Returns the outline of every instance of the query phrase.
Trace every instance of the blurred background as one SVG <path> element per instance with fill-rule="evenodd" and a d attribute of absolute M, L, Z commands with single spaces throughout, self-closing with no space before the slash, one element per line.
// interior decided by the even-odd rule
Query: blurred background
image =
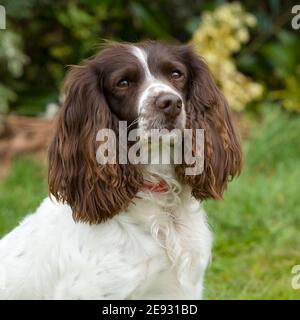
<path fill-rule="evenodd" d="M 0 237 L 14 227 L 24 214 L 33 211 L 47 194 L 47 171 L 46 150 L 53 128 L 53 119 L 60 106 L 60 89 L 69 64 L 76 64 L 98 51 L 102 39 L 109 39 L 134 42 L 146 39 L 160 39 L 194 44 L 196 51 L 205 58 L 217 83 L 227 98 L 242 136 L 245 159 L 245 167 L 241 176 L 230 184 L 223 201 L 205 203 L 211 227 L 215 235 L 215 243 L 212 262 L 207 275 L 205 297 L 209 299 L 300 299 L 300 291 L 292 288 L 292 267 L 300 262 L 300 56 L 300 31 L 292 28 L 294 2 L 277 0 L 232 2 L 228 1 L 174 0 L 148 1 L 106 0 L 66 1 L 36 0 L 1 0 L 0 4 L 6 8 L 6 30 L 0 30 Z"/>

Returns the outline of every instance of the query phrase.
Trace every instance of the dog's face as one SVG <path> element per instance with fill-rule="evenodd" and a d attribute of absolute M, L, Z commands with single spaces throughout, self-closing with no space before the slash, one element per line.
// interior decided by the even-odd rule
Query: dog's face
<path fill-rule="evenodd" d="M 108 104 L 113 113 L 117 115 L 119 119 L 137 123 L 140 128 L 145 129 L 172 129 L 174 128 L 183 129 L 185 126 L 186 115 L 185 110 L 187 91 L 188 71 L 181 52 L 181 47 L 169 46 L 151 42 L 134 46 L 119 46 L 117 50 L 114 48 L 110 48 L 103 52 L 100 59 L 106 59 L 102 71 L 103 72 L 102 83 Z"/>
<path fill-rule="evenodd" d="M 49 190 L 57 199 L 68 203 L 72 207 L 74 219 L 92 223 L 98 223 L 124 210 L 144 185 L 143 170 L 140 165 L 126 164 L 111 164 L 99 165 L 96 160 L 96 134 L 101 129 L 112 129 L 118 137 L 119 120 L 127 120 L 132 128 L 136 124 L 144 130 L 155 129 L 191 129 L 194 136 L 196 129 L 204 129 L 204 169 L 202 174 L 191 176 L 185 176 L 187 164 L 175 165 L 175 172 L 180 183 L 189 185 L 193 196 L 200 200 L 211 198 L 216 199 L 221 198 L 229 179 L 240 173 L 242 162 L 241 148 L 231 118 L 230 110 L 224 97 L 215 84 L 206 65 L 200 57 L 195 54 L 190 46 L 169 45 L 151 41 L 138 44 L 115 44 L 105 49 L 82 65 L 73 67 L 67 77 L 65 87 L 66 99 L 58 117 L 57 129 L 49 151 Z M 191 149 L 195 153 L 196 145 Z"/>

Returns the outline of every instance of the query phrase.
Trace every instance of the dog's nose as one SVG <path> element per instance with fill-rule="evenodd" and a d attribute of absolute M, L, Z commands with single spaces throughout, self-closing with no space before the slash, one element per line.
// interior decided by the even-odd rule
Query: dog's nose
<path fill-rule="evenodd" d="M 159 96 L 156 100 L 155 104 L 158 109 L 162 111 L 165 115 L 173 117 L 177 117 L 180 113 L 182 108 L 182 102 L 181 98 L 174 94 L 173 94 L 167 93 L 169 94 L 164 94 Z"/>

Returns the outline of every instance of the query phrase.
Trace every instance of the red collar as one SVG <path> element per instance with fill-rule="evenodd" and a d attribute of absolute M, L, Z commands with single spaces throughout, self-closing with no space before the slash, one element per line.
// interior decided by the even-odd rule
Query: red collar
<path fill-rule="evenodd" d="M 164 180 L 161 180 L 158 184 L 154 184 L 148 181 L 144 181 L 143 188 L 149 190 L 153 192 L 162 193 L 166 192 L 170 189 L 169 188 L 167 184 Z"/>

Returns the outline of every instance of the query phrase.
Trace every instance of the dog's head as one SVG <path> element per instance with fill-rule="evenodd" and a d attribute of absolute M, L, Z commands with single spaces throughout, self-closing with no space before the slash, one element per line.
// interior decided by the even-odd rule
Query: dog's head
<path fill-rule="evenodd" d="M 185 176 L 185 164 L 176 165 L 176 173 L 181 183 L 190 185 L 194 196 L 201 201 L 207 198 L 220 198 L 226 188 L 228 179 L 239 173 L 241 168 L 241 148 L 232 123 L 229 109 L 224 97 L 215 84 L 205 63 L 195 54 L 190 46 L 169 45 L 151 41 L 139 44 L 115 44 L 103 50 L 97 55 L 83 64 L 72 68 L 67 77 L 65 87 L 66 99 L 58 117 L 57 129 L 49 151 L 49 191 L 59 200 L 67 202 L 73 210 L 74 219 L 92 223 L 98 223 L 124 210 L 143 186 L 143 170 L 139 165 L 127 164 L 113 164 L 99 165 L 96 160 L 96 133 L 103 128 L 113 129 L 118 135 L 118 122 L 125 119 L 129 125 L 136 125 L 144 130 L 155 129 L 204 129 L 205 141 L 204 153 L 205 157 L 203 174 L 195 176 Z"/>

